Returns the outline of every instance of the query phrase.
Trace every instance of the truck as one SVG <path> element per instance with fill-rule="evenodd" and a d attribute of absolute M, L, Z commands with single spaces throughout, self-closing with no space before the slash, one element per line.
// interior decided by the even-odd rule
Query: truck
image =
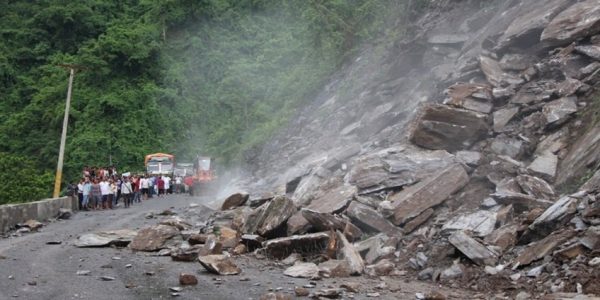
<path fill-rule="evenodd" d="M 190 194 L 194 196 L 205 196 L 210 195 L 214 193 L 217 187 L 215 167 L 214 159 L 210 157 L 198 155 L 194 161 L 193 166 L 193 174 L 186 178 L 188 183 L 191 183 L 190 190 Z"/>
<path fill-rule="evenodd" d="M 175 156 L 171 154 L 163 153 L 155 153 L 153 154 L 149 154 L 145 156 L 145 161 L 146 173 L 149 175 L 167 175 L 172 176 L 174 168 L 175 160 Z"/>

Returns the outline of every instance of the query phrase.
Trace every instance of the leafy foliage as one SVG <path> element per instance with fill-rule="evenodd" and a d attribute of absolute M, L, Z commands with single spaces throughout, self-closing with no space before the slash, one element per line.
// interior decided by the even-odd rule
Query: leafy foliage
<path fill-rule="evenodd" d="M 298 107 L 320 88 L 324 81 L 352 52 L 360 43 L 389 33 L 390 28 L 401 28 L 408 12 L 418 8 L 428 1 L 356 0 L 288 0 L 276 1 L 254 0 L 108 0 L 71 1 L 47 0 L 35 1 L 16 0 L 0 3 L 0 151 L 4 174 L 37 174 L 39 178 L 25 177 L 32 183 L 26 188 L 17 188 L 16 196 L 0 195 L 0 203 L 48 196 L 53 186 L 46 181 L 55 167 L 64 110 L 68 72 L 58 65 L 66 63 L 84 66 L 75 77 L 66 151 L 65 178 L 75 181 L 83 165 L 108 165 L 110 159 L 122 170 L 140 170 L 144 154 L 158 151 L 175 153 L 182 161 L 199 153 L 216 156 L 225 164 L 238 162 L 244 151 L 257 147 L 288 119 Z"/>

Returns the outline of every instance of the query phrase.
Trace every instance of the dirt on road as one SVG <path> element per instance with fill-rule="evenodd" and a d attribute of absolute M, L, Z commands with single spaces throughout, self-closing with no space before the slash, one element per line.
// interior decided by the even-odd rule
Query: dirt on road
<path fill-rule="evenodd" d="M 128 209 L 119 208 L 114 210 L 82 212 L 76 213 L 70 220 L 51 222 L 39 231 L 19 236 L 0 239 L 0 299 L 163 299 L 167 298 L 188 299 L 257 299 L 270 292 L 281 292 L 294 297 L 294 288 L 312 284 L 315 290 L 321 288 L 339 288 L 342 283 L 357 282 L 361 289 L 353 295 L 354 299 L 416 299 L 416 293 L 440 292 L 449 299 L 463 299 L 486 298 L 466 291 L 449 289 L 426 283 L 412 281 L 402 277 L 368 278 L 364 277 L 334 278 L 314 280 L 287 277 L 282 274 L 286 268 L 275 261 L 255 258 L 252 254 L 234 257 L 234 261 L 242 270 L 241 274 L 233 276 L 219 276 L 207 273 L 198 262 L 177 262 L 168 257 L 155 256 L 155 253 L 134 252 L 127 248 L 78 248 L 73 245 L 79 235 L 98 231 L 121 229 L 137 229 L 156 224 L 158 220 L 145 218 L 148 213 L 157 213 L 169 208 L 179 211 L 189 208 L 192 203 L 201 205 L 200 214 L 208 216 L 213 212 L 201 204 L 208 199 L 190 197 L 186 195 L 171 195 L 166 197 L 147 200 Z M 199 281 L 198 285 L 184 287 L 177 297 L 170 288 L 179 287 L 179 273 L 194 273 Z"/>

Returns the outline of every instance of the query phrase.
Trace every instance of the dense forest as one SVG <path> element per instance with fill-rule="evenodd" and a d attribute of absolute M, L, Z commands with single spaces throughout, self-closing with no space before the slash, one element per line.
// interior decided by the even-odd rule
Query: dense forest
<path fill-rule="evenodd" d="M 75 74 L 65 159 L 65 182 L 75 180 L 84 165 L 106 166 L 111 161 L 121 170 L 141 170 L 144 154 L 162 151 L 172 153 L 183 160 L 199 153 L 216 156 L 222 164 L 237 164 L 245 151 L 258 147 L 322 86 L 328 77 L 365 42 L 384 43 L 406 34 L 408 15 L 426 7 L 427 0 L 396 1 L 392 0 L 98 0 L 81 1 L 43 0 L 36 1 L 9 0 L 0 2 L 0 179 L 8 187 L 0 191 L 0 203 L 34 200 L 50 196 L 57 158 L 69 72 L 59 64 L 75 64 L 83 68 Z"/>

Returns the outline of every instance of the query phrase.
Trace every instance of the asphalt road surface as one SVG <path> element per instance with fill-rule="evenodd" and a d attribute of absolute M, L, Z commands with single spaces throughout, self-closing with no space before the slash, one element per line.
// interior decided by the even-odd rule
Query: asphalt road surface
<path fill-rule="evenodd" d="M 146 219 L 145 215 L 150 212 L 158 213 L 170 207 L 184 208 L 193 203 L 202 204 L 208 200 L 204 198 L 195 198 L 185 195 L 171 195 L 163 198 L 154 198 L 127 209 L 120 208 L 113 210 L 76 213 L 71 219 L 49 223 L 38 232 L 26 234 L 22 236 L 0 239 L 0 299 L 193 299 L 257 299 L 271 291 L 278 291 L 292 295 L 294 287 L 307 285 L 310 280 L 292 278 L 282 275 L 285 267 L 268 260 L 259 260 L 251 256 L 236 257 L 235 262 L 242 270 L 241 274 L 233 276 L 219 276 L 207 273 L 198 262 L 175 262 L 169 257 L 156 257 L 151 253 L 133 252 L 127 248 L 78 248 L 73 245 L 80 234 L 105 230 L 126 229 L 137 229 L 158 223 L 157 219 Z M 347 281 L 360 282 L 361 290 L 353 299 L 367 299 L 367 293 L 379 292 L 380 296 L 371 299 L 415 299 L 415 293 L 420 292 L 440 291 L 451 299 L 465 299 L 473 296 L 458 290 L 450 290 L 420 282 L 409 282 L 402 278 L 369 279 L 364 277 L 322 279 L 315 282 L 316 286 L 311 292 L 323 288 L 334 288 Z M 169 288 L 179 286 L 178 275 L 183 272 L 195 274 L 200 282 L 197 286 L 185 286 L 178 297 L 174 297 Z M 89 271 L 89 275 L 77 275 L 77 271 Z M 103 276 L 114 277 L 112 281 L 101 280 Z M 210 209 L 204 208 L 203 214 L 210 214 Z M 377 288 L 382 282 L 386 282 L 384 288 Z M 62 242 L 57 245 L 46 244 L 49 242 Z"/>

